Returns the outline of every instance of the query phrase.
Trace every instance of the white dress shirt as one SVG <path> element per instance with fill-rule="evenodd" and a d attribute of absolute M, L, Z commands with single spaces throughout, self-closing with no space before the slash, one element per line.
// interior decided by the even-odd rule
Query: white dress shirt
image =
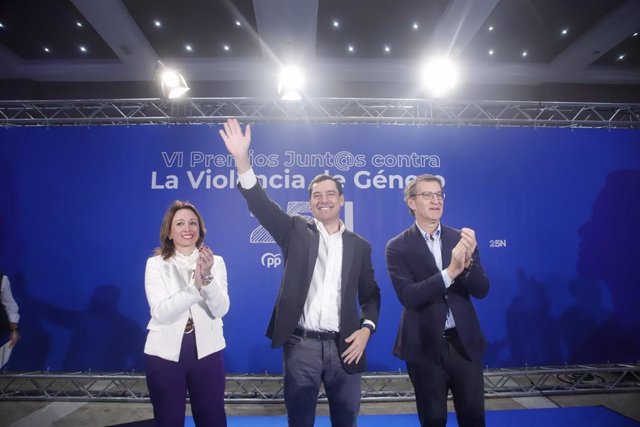
<path fill-rule="evenodd" d="M 3 306 L 7 314 L 8 319 L 10 323 L 18 323 L 20 318 L 18 306 L 13 297 L 10 286 L 10 282 L 7 276 L 3 274 L 2 280 L 0 284 L 0 299 Z"/>
<path fill-rule="evenodd" d="M 340 324 L 342 263 L 343 255 L 343 234 L 345 230 L 344 222 L 340 221 L 339 231 L 330 235 L 323 224 L 314 218 L 315 223 L 320 235 L 318 253 L 318 257 L 315 264 L 309 290 L 298 326 L 304 329 L 316 331 L 330 331 L 339 332 Z M 252 168 L 247 171 L 238 175 L 241 186 L 245 189 L 251 189 L 258 181 Z M 368 324 L 375 328 L 375 324 L 366 318 L 363 322 Z"/>
<path fill-rule="evenodd" d="M 330 235 L 320 221 L 314 219 L 320 235 L 318 255 L 302 315 L 297 325 L 304 329 L 318 331 L 331 331 L 338 332 L 340 327 L 341 289 L 341 280 L 343 249 L 342 237 L 345 227 L 341 220 L 339 231 Z"/>
<path fill-rule="evenodd" d="M 442 253 L 441 230 L 441 226 L 439 223 L 436 230 L 431 235 L 425 231 L 416 223 L 420 231 L 426 240 L 428 248 L 433 255 L 438 268 L 441 272 L 442 278 L 446 288 L 449 288 L 453 282 L 445 268 L 443 271 L 442 260 Z M 455 328 L 455 321 L 452 313 L 450 309 L 448 309 L 445 325 L 445 329 Z"/>

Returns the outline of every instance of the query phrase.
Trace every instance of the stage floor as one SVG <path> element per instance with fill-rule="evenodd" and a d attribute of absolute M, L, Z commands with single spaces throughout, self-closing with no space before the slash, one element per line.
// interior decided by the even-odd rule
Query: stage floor
<path fill-rule="evenodd" d="M 609 393 L 597 395 L 571 395 L 551 397 L 493 398 L 486 400 L 488 426 L 495 427 L 517 426 L 526 427 L 579 426 L 583 427 L 600 426 L 613 427 L 640 426 L 640 393 Z M 0 401 L 0 427 L 40 427 L 49 426 L 72 427 L 101 426 L 146 427 L 153 426 L 151 404 L 142 403 L 56 402 Z M 363 403 L 358 427 L 418 426 L 415 406 L 410 402 Z M 266 427 L 287 426 L 283 404 L 232 404 L 226 406 L 229 427 L 262 426 Z M 317 427 L 330 426 L 327 404 L 320 404 L 318 408 Z M 451 412 L 448 423 L 449 427 L 458 426 L 454 416 Z M 186 426 L 194 426 L 189 416 Z"/>
<path fill-rule="evenodd" d="M 486 415 L 486 422 L 489 427 L 517 427 L 564 426 L 597 427 L 605 426 L 610 427 L 635 427 L 639 423 L 602 406 L 594 407 L 531 409 L 488 411 Z M 400 426 L 404 427 L 419 426 L 417 415 L 413 414 L 398 414 L 394 415 L 363 415 L 358 418 L 358 427 L 377 427 Z M 230 416 L 228 420 L 228 427 L 287 427 L 286 416 Z M 315 427 L 332 427 L 328 416 L 321 416 L 316 419 Z M 450 412 L 447 427 L 457 427 L 458 425 L 454 415 Z M 186 427 L 196 427 L 190 417 L 185 424 Z"/>

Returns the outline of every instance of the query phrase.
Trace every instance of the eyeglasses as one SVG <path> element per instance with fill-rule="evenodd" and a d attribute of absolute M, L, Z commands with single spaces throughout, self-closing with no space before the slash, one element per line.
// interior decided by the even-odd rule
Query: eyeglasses
<path fill-rule="evenodd" d="M 436 196 L 438 200 L 443 200 L 445 197 L 445 193 L 441 191 L 439 192 L 430 192 L 429 191 L 425 192 L 419 193 L 413 196 L 414 197 L 421 196 L 423 199 L 428 201 L 433 199 L 434 196 Z"/>

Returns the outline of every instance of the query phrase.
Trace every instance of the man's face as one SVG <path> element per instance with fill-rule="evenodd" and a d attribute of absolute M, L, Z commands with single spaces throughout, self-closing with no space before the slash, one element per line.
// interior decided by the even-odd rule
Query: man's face
<path fill-rule="evenodd" d="M 408 205 L 415 213 L 416 219 L 420 222 L 439 222 L 443 213 L 444 200 L 436 195 L 442 193 L 442 189 L 438 181 L 419 181 L 416 186 L 416 196 L 409 199 L 408 201 Z M 427 196 L 431 195 L 430 201 Z"/>
<path fill-rule="evenodd" d="M 315 183 L 312 187 L 310 203 L 313 217 L 325 224 L 333 222 L 339 219 L 341 206 L 344 204 L 344 199 L 343 195 L 340 195 L 336 184 L 333 180 L 328 179 Z"/>

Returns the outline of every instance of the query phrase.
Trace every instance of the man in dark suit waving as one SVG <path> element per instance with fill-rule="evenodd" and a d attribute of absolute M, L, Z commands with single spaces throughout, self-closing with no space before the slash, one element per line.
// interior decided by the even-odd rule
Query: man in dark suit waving
<path fill-rule="evenodd" d="M 332 426 L 355 427 L 360 404 L 360 373 L 366 369 L 364 351 L 371 334 L 375 330 L 380 306 L 380 292 L 373 273 L 370 245 L 366 240 L 346 229 L 339 216 L 344 202 L 341 182 L 328 175 L 317 176 L 308 187 L 313 221 L 300 216 L 290 216 L 268 197 L 256 178 L 251 166 L 249 152 L 251 129 L 247 125 L 244 134 L 236 119 L 229 119 L 220 134 L 229 152 L 234 158 L 239 176 L 239 188 L 247 202 L 249 209 L 281 248 L 285 261 L 283 278 L 267 332 L 273 347 L 284 346 L 284 393 L 289 425 L 313 427 L 319 387 L 323 381 L 329 403 Z"/>
<path fill-rule="evenodd" d="M 484 426 L 484 388 L 482 368 L 482 356 L 484 349 L 484 340 L 471 298 L 485 298 L 489 289 L 489 281 L 481 265 L 474 231 L 468 228 L 457 230 L 441 223 L 445 195 L 443 191 L 444 179 L 440 176 L 426 174 L 419 176 L 405 187 L 405 201 L 416 222 L 387 243 L 386 256 L 388 271 L 396 293 L 403 307 L 403 312 L 393 354 L 405 361 L 415 392 L 418 415 L 422 426 L 445 426 L 447 417 L 447 393 L 451 390 L 458 421 L 461 427 Z"/>

